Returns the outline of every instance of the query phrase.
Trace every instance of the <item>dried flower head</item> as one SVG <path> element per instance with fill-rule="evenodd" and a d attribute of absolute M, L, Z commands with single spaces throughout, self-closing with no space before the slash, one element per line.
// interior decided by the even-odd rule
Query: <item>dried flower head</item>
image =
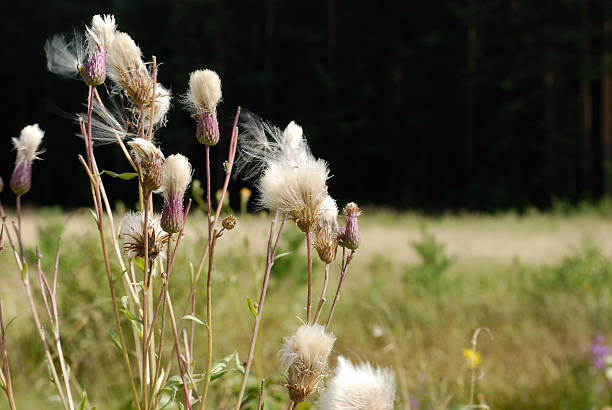
<path fill-rule="evenodd" d="M 304 233 L 314 231 L 322 211 L 322 204 L 327 195 L 327 187 L 326 182 L 329 172 L 326 162 L 313 157 L 303 137 L 301 127 L 292 122 L 283 131 L 247 112 L 241 122 L 240 155 L 237 165 L 238 172 L 244 172 L 247 178 L 258 176 L 257 186 L 260 192 L 259 205 L 264 208 L 279 211 L 288 215 Z"/>
<path fill-rule="evenodd" d="M 335 258 L 338 244 L 337 237 L 338 224 L 337 221 L 338 211 L 335 200 L 328 195 L 323 201 L 321 205 L 321 214 L 319 218 L 318 224 L 315 229 L 314 248 L 317 250 L 320 260 L 327 264 L 331 263 Z"/>
<path fill-rule="evenodd" d="M 142 138 L 136 138 L 127 143 L 131 148 L 131 154 L 139 172 L 143 188 L 151 192 L 159 189 L 162 183 L 164 156 L 162 152 L 154 144 L 147 140 Z"/>
<path fill-rule="evenodd" d="M 144 217 L 144 212 L 130 212 L 121 220 L 121 227 L 119 236 L 125 251 L 130 259 L 138 257 L 144 258 L 145 254 Z M 153 261 L 158 255 L 164 251 L 168 241 L 168 235 L 163 232 L 160 225 L 160 217 L 149 215 L 147 224 L 148 240 L 148 256 Z"/>
<path fill-rule="evenodd" d="M 223 219 L 222 223 L 222 227 L 227 230 L 231 230 L 235 227 L 237 222 L 235 218 L 231 215 L 230 215 Z"/>
<path fill-rule="evenodd" d="M 184 194 L 188 186 L 191 181 L 192 171 L 191 165 L 186 157 L 180 154 L 175 154 L 170 156 L 164 161 L 162 184 L 160 190 L 164 197 L 164 204 L 161 219 L 161 226 L 167 233 L 178 233 L 182 227 L 184 222 L 183 201 Z"/>
<path fill-rule="evenodd" d="M 332 333 L 325 333 L 324 326 L 313 324 L 306 324 L 299 327 L 295 334 L 285 339 L 283 345 L 278 354 L 283 365 L 287 380 L 286 385 L 291 400 L 297 403 L 304 401 L 311 393 L 317 391 L 328 370 L 328 359 L 336 338 Z"/>
<path fill-rule="evenodd" d="M 392 410 L 395 393 L 395 382 L 393 373 L 390 369 L 374 368 L 367 362 L 355 366 L 351 362 L 340 356 L 333 376 L 328 383 L 326 389 L 321 394 L 318 402 L 320 410 Z"/>
<path fill-rule="evenodd" d="M 39 128 L 38 124 L 34 124 L 25 127 L 21 130 L 20 137 L 11 139 L 17 152 L 15 167 L 10 182 L 10 189 L 17 195 L 22 195 L 28 192 L 31 186 L 31 171 L 32 161 L 37 158 L 39 153 L 38 149 L 44 135 L 44 131 Z"/>
<path fill-rule="evenodd" d="M 121 87 L 136 106 L 151 104 L 150 103 L 153 87 L 153 81 L 149 72 L 145 64 L 142 60 L 142 54 L 140 49 L 133 40 L 127 33 L 117 32 L 114 37 L 107 55 L 108 61 L 109 75 L 112 80 Z"/>
<path fill-rule="evenodd" d="M 198 70 L 191 73 L 189 83 L 189 89 L 185 97 L 184 101 L 188 108 L 197 117 L 197 123 L 196 136 L 199 142 L 206 145 L 216 145 L 219 139 L 219 132 L 218 123 L 216 115 L 216 107 L 221 98 L 221 81 L 217 73 L 211 70 Z"/>
<path fill-rule="evenodd" d="M 355 250 L 359 247 L 360 241 L 360 237 L 358 225 L 358 216 L 362 214 L 356 203 L 352 202 L 345 206 L 344 211 L 346 218 L 346 226 L 338 231 L 338 239 L 339 245 L 348 249 Z"/>

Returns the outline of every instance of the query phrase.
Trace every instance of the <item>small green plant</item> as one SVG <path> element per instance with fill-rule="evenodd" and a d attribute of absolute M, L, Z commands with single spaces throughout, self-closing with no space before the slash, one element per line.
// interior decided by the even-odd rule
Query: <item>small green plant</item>
<path fill-rule="evenodd" d="M 408 282 L 414 282 L 426 287 L 438 288 L 444 273 L 454 261 L 454 257 L 447 254 L 444 244 L 438 241 L 434 235 L 427 231 L 425 225 L 421 225 L 421 239 L 417 241 L 412 242 L 412 247 L 418 254 L 421 259 L 421 263 L 417 265 L 406 268 L 404 275 L 404 279 Z"/>

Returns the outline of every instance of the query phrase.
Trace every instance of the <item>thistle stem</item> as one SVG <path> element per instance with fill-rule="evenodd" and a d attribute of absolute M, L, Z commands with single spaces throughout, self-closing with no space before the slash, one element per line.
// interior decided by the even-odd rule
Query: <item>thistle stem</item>
<path fill-rule="evenodd" d="M 144 216 L 142 230 L 143 228 L 144 246 L 144 251 L 143 294 L 143 301 L 142 306 L 143 310 L 142 325 L 142 358 L 141 381 L 142 400 L 144 409 L 148 410 L 148 393 L 147 395 L 148 375 L 148 312 L 149 308 L 148 303 L 149 283 L 150 271 L 149 273 L 148 242 L 149 237 L 148 230 L 148 222 L 149 202 L 150 194 L 146 190 L 144 193 Z"/>
<path fill-rule="evenodd" d="M 345 248 L 343 248 L 342 263 L 341 273 L 336 292 L 325 327 L 325 332 L 327 332 L 329 328 L 332 318 L 334 314 L 336 305 L 338 300 L 342 284 L 346 275 L 348 266 L 352 259 L 355 252 L 356 251 L 352 250 L 349 256 L 345 259 Z"/>
<path fill-rule="evenodd" d="M 325 273 L 323 286 L 320 299 L 315 316 L 314 321 L 312 321 L 316 324 L 317 323 L 321 313 L 322 309 L 323 306 L 326 301 L 325 295 L 329 277 L 329 274 L 330 264 L 326 264 L 325 269 Z"/>
<path fill-rule="evenodd" d="M 312 236 L 312 232 L 308 231 L 306 234 L 307 256 L 308 264 L 308 282 L 307 305 L 307 314 L 306 323 L 310 322 L 311 311 L 312 277 Z"/>
<path fill-rule="evenodd" d="M 5 327 L 2 313 L 1 300 L 0 302 L 0 353 L 2 357 L 2 373 L 4 380 L 5 387 L 4 388 L 9 404 L 10 410 L 16 410 L 16 407 L 12 385 L 8 356 L 6 345 L 5 332 Z"/>
<path fill-rule="evenodd" d="M 257 313 L 251 339 L 248 357 L 245 367 L 245 369 L 236 407 L 236 410 L 239 410 L 241 405 L 242 399 L 245 391 L 248 378 L 254 357 L 254 353 L 260 325 L 268 284 L 270 273 L 273 265 L 277 247 L 286 219 L 284 215 L 273 245 L 272 240 L 278 217 L 279 211 L 277 210 L 271 224 L 268 242 L 267 258 L 266 263 L 266 267 L 263 280 L 261 293 L 258 304 Z"/>

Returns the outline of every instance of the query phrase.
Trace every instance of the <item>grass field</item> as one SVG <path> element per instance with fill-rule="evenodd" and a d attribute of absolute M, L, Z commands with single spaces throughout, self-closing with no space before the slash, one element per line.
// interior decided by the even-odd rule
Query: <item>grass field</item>
<path fill-rule="evenodd" d="M 601 408 L 612 401 L 611 386 L 602 370 L 594 368 L 589 347 L 596 334 L 603 333 L 606 342 L 612 342 L 612 218 L 606 213 L 541 214 L 455 215 L 432 217 L 367 209 L 360 221 L 362 244 L 353 260 L 331 329 L 337 336 L 332 362 L 337 354 L 394 368 L 397 384 L 396 409 L 458 408 L 468 404 L 471 373 L 462 354 L 477 327 L 486 327 L 478 339 L 478 351 L 482 360 L 475 389 L 479 401 L 495 409 L 541 408 L 578 409 Z M 24 232 L 31 259 L 36 244 L 45 257 L 43 266 L 50 270 L 58 234 L 62 234 L 59 299 L 64 348 L 72 374 L 99 410 L 125 407 L 129 397 L 120 356 L 107 334 L 114 328 L 108 290 L 95 227 L 87 209 L 68 214 L 49 209 L 25 210 Z M 213 288 L 215 360 L 236 351 L 245 359 L 253 321 L 245 298 L 257 299 L 263 270 L 266 235 L 270 218 L 263 214 L 240 217 L 236 229 L 224 235 L 218 243 Z M 253 372 L 252 387 L 266 377 L 265 409 L 285 409 L 289 403 L 283 387 L 276 355 L 284 337 L 294 332 L 305 315 L 306 282 L 303 235 L 291 224 L 283 235 L 280 252 L 290 252 L 274 266 Z M 9 250 L 0 253 L 1 294 L 5 320 L 15 318 L 6 335 L 19 409 L 60 409 L 48 376 L 20 278 Z M 194 211 L 179 254 L 170 289 L 177 310 L 181 313 L 189 283 L 189 261 L 197 264 L 204 241 L 206 218 Z M 214 382 L 210 408 L 229 409 L 239 385 L 241 375 L 232 371 Z M 196 367 L 205 367 L 205 329 L 201 328 L 196 346 Z M 316 263 L 315 296 L 319 295 L 323 265 Z M 334 292 L 340 267 L 333 265 L 329 292 Z M 316 408 L 314 399 L 298 409 Z M 205 304 L 200 293 L 199 318 Z M 0 398 L 0 408 L 8 408 L 5 399 Z"/>

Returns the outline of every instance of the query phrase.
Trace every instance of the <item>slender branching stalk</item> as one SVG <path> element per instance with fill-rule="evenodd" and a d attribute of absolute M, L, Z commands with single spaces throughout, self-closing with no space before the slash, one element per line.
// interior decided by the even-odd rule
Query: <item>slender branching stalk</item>
<path fill-rule="evenodd" d="M 276 234 L 276 238 L 273 242 L 274 234 L 279 214 L 278 209 L 271 224 L 268 242 L 266 264 L 260 297 L 257 308 L 257 314 L 252 334 L 248 356 L 237 402 L 235 409 L 239 410 L 241 406 L 248 378 L 254 357 L 255 348 L 265 301 L 269 278 L 271 270 L 274 264 L 277 246 L 286 220 L 286 215 L 283 216 L 280 226 Z"/>
<path fill-rule="evenodd" d="M 341 288 L 345 277 L 347 273 L 347 269 L 352 259 L 355 252 L 356 251 L 352 250 L 349 256 L 345 258 L 346 248 L 343 247 L 342 261 L 340 278 L 339 280 L 337 289 L 335 295 L 325 327 L 325 331 L 327 332 L 329 328 L 332 318 L 334 314 L 336 305 L 338 300 Z"/>
<path fill-rule="evenodd" d="M 11 376 L 7 350 L 5 332 L 6 330 L 3 318 L 1 300 L 0 303 L 0 351 L 2 363 L 2 374 L 1 372 L 3 389 L 4 390 L 11 410 L 16 410 L 16 406 L 14 396 L 12 385 L 12 381 Z M 1 233 L 0 235 L 0 251 L 1 249 Z M 4 227 L 4 224 L 1 226 Z"/>
<path fill-rule="evenodd" d="M 264 381 L 263 378 L 260 384 L 260 390 L 258 399 L 257 410 L 261 410 L 263 405 L 263 399 L 264 385 Z"/>
<path fill-rule="evenodd" d="M 306 234 L 307 258 L 308 264 L 308 280 L 307 303 L 307 314 L 306 323 L 310 323 L 311 309 L 312 285 L 312 232 L 308 231 Z"/>
<path fill-rule="evenodd" d="M 321 294 L 320 299 L 315 316 L 313 322 L 313 323 L 317 323 L 321 313 L 323 306 L 326 301 L 326 300 L 325 296 L 329 277 L 329 274 L 330 264 L 326 264 L 325 269 L 325 273 L 323 286 Z"/>
<path fill-rule="evenodd" d="M 99 184 L 99 177 L 94 176 L 83 158 L 79 155 L 78 157 L 86 172 L 90 179 L 94 193 L 93 198 L 97 225 L 101 243 L 106 273 L 110 291 L 114 317 L 119 336 L 122 354 L 124 362 L 136 408 L 140 410 L 140 402 L 135 385 L 125 339 L 121 325 L 115 288 L 115 283 L 112 277 L 112 273 L 106 243 L 106 235 L 104 231 L 102 208 L 101 201 L 98 188 Z"/>
<path fill-rule="evenodd" d="M 60 363 L 60 367 L 63 377 L 70 408 L 73 409 L 74 407 L 69 379 L 69 373 L 65 361 L 60 336 L 59 318 L 57 308 L 57 282 L 60 248 L 60 241 L 58 238 L 58 244 L 56 253 L 53 277 L 53 287 L 50 286 L 43 272 L 41 264 L 42 255 L 36 251 L 37 257 L 37 265 L 41 286 L 41 290 L 49 318 L 54 338 L 57 355 Z M 50 303 L 50 307 L 47 301 L 46 293 L 48 293 Z"/>

